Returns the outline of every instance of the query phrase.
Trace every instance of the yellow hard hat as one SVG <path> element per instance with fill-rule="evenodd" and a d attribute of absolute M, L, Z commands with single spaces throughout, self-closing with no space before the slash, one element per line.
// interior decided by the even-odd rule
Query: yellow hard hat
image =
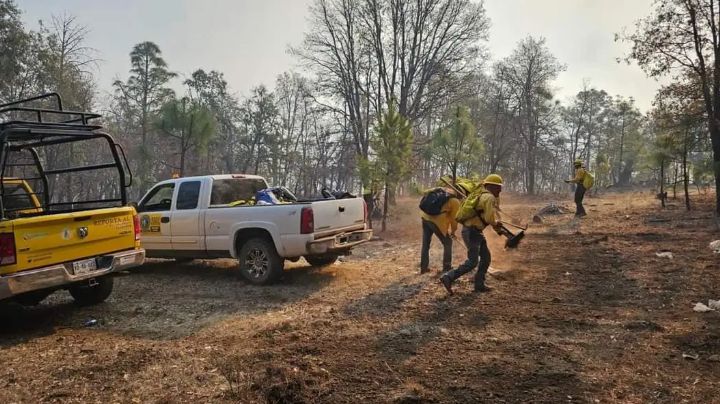
<path fill-rule="evenodd" d="M 583 161 L 581 159 L 577 159 L 576 161 L 575 159 L 574 166 L 581 166 L 583 165 Z"/>
<path fill-rule="evenodd" d="M 503 185 L 503 181 L 501 177 L 497 174 L 489 174 L 483 181 L 483 185 L 492 184 L 501 186 Z"/>

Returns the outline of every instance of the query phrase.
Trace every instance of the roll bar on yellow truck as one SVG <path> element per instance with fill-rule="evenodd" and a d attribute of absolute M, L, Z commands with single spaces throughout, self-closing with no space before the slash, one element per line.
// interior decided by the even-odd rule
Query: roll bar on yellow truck
<path fill-rule="evenodd" d="M 140 265 L 144 262 L 145 253 L 140 244 L 140 222 L 134 208 L 128 205 L 127 189 L 133 182 L 122 147 L 91 121 L 101 117 L 93 113 L 64 110 L 59 94 L 53 93 L 0 105 L 0 300 L 13 299 L 23 304 L 37 304 L 55 290 L 67 289 L 78 304 L 84 305 L 100 303 L 110 295 L 113 287 L 112 272 Z M 80 158 L 79 150 L 85 150 Z"/>

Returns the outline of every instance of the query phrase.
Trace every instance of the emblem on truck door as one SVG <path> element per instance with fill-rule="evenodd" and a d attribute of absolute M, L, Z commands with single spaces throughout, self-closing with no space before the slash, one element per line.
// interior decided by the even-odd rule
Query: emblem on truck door
<path fill-rule="evenodd" d="M 78 236 L 82 239 L 88 236 L 88 228 L 86 227 L 79 227 L 78 230 Z"/>

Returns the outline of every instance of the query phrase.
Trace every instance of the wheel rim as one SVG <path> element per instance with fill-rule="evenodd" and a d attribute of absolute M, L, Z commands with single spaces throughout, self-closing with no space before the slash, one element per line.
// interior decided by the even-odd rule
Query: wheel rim
<path fill-rule="evenodd" d="M 249 251 L 246 257 L 245 263 L 248 271 L 249 275 L 254 278 L 259 278 L 264 277 L 267 273 L 269 269 L 269 259 L 265 252 L 260 249 L 256 248 Z"/>

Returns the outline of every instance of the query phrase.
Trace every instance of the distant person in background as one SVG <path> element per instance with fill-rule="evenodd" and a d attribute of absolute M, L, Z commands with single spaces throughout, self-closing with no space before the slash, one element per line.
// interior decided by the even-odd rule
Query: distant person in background
<path fill-rule="evenodd" d="M 565 180 L 566 183 L 571 183 L 576 184 L 575 194 L 575 198 L 576 210 L 575 217 L 583 217 L 587 215 L 583 205 L 583 201 L 586 190 L 584 184 L 586 180 L 587 172 L 583 166 L 583 162 L 579 159 L 574 162 L 575 174 L 574 179 L 569 180 Z"/>
<path fill-rule="evenodd" d="M 421 200 L 420 204 L 422 223 L 422 240 L 420 266 L 420 273 L 427 273 L 429 270 L 429 251 L 433 235 L 435 235 L 441 242 L 443 246 L 443 261 L 442 268 L 443 272 L 449 271 L 452 267 L 452 241 L 455 236 L 458 224 L 455 220 L 455 216 L 460 206 L 460 202 L 454 191 L 446 188 L 438 187 L 425 192 Z"/>

